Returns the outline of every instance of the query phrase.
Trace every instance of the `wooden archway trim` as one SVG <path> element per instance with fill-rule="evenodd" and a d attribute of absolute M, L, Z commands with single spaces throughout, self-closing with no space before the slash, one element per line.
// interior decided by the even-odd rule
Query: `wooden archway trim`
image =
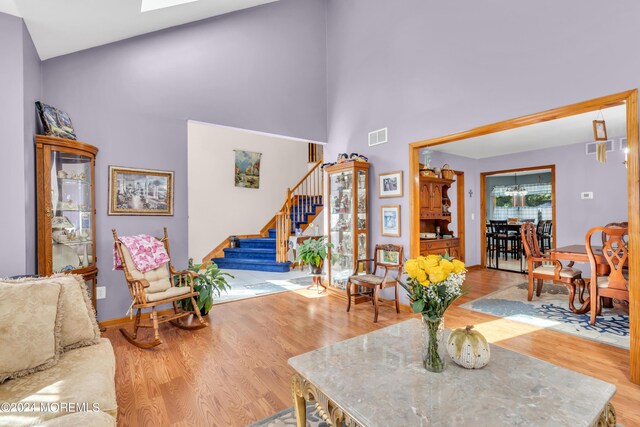
<path fill-rule="evenodd" d="M 629 286 L 630 338 L 630 378 L 633 383 L 640 384 L 640 159 L 638 135 L 638 89 L 628 91 L 597 98 L 582 102 L 533 114 L 475 128 L 470 130 L 416 142 L 409 144 L 409 173 L 410 239 L 410 256 L 414 257 L 419 256 L 419 151 L 423 148 L 480 136 L 597 110 L 625 104 L 627 109 L 628 185 L 629 256 L 630 275 Z"/>

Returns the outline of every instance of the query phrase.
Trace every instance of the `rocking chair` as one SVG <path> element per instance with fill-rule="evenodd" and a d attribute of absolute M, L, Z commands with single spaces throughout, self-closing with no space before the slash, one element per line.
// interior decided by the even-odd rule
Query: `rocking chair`
<path fill-rule="evenodd" d="M 198 275 L 190 271 L 175 271 L 171 262 L 164 264 L 153 270 L 143 273 L 137 270 L 128 249 L 122 245 L 118 237 L 115 228 L 112 231 L 117 250 L 121 260 L 124 273 L 132 299 L 131 309 L 136 311 L 133 334 L 121 327 L 120 331 L 126 340 L 137 347 L 145 349 L 154 347 L 162 343 L 159 332 L 159 323 L 169 322 L 178 328 L 190 330 L 203 328 L 208 325 L 202 317 L 194 298 L 200 294 L 193 290 L 193 279 Z M 154 328 L 154 340 L 149 342 L 138 341 L 138 328 Z M 155 306 L 172 303 L 174 313 L 165 316 L 159 317 Z M 177 301 L 190 298 L 194 311 L 185 311 L 177 307 Z M 192 314 L 197 317 L 199 324 L 189 325 L 182 322 L 182 318 Z M 150 322 L 146 323 L 141 322 L 141 310 L 151 308 Z M 164 237 L 160 239 L 169 255 L 168 231 L 164 227 Z M 177 283 L 174 287 L 174 280 L 177 276 Z"/>

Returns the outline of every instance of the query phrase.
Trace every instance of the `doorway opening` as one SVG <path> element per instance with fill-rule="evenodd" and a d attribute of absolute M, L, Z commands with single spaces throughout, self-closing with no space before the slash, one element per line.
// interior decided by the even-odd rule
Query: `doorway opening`
<path fill-rule="evenodd" d="M 624 162 L 620 161 L 618 165 L 624 173 L 627 184 L 624 196 L 627 200 L 628 229 L 629 273 L 628 288 L 629 300 L 630 358 L 630 377 L 632 382 L 640 385 L 640 157 L 638 135 L 638 90 L 627 91 L 537 113 L 479 127 L 466 131 L 412 143 L 409 148 L 410 153 L 410 257 L 420 256 L 420 162 L 422 150 L 445 144 L 447 149 L 451 146 L 456 146 L 459 141 L 474 138 L 473 149 L 476 153 L 486 150 L 490 142 L 480 137 L 497 134 L 501 132 L 575 116 L 624 105 L 624 126 L 626 137 L 611 143 L 623 146 Z M 583 184 L 568 173 L 561 182 L 570 182 L 574 184 L 570 193 L 560 196 L 567 204 L 572 203 L 578 207 L 579 200 L 592 199 L 594 193 L 588 189 L 580 190 Z M 558 230 L 561 234 L 553 233 L 555 238 L 562 239 L 577 231 L 581 234 L 580 241 L 584 241 L 585 227 L 577 225 L 572 214 L 564 223 L 569 225 Z M 576 208 L 582 215 L 581 219 L 597 225 L 603 221 L 594 221 L 590 216 L 594 210 Z M 478 261 L 484 251 L 484 245 L 481 240 L 478 245 L 470 245 L 467 250 L 482 247 L 482 254 L 476 254 Z M 548 138 L 539 138 L 533 143 L 537 146 L 554 140 Z M 474 221 L 475 204 L 468 212 L 467 221 Z M 474 200 L 475 189 L 469 188 L 469 200 Z M 611 192 L 605 188 L 598 193 L 607 196 Z M 494 158 L 495 164 L 503 164 L 502 158 Z M 478 170 L 478 174 L 471 177 L 479 177 L 479 170 L 473 164 L 470 169 L 459 168 L 472 171 L 474 167 Z M 468 233 L 468 240 L 475 237 Z M 494 170 L 500 166 L 486 168 Z M 589 172 L 588 167 L 581 172 Z M 470 258 L 471 254 L 467 253 L 466 258 Z"/>
<path fill-rule="evenodd" d="M 481 240 L 484 244 L 481 265 L 494 269 L 519 272 L 525 272 L 526 264 L 520 237 L 520 228 L 525 223 L 535 223 L 538 237 L 543 252 L 555 248 L 555 219 L 556 215 L 555 192 L 555 165 L 522 168 L 487 172 L 480 173 L 480 195 L 481 205 L 480 214 Z"/>

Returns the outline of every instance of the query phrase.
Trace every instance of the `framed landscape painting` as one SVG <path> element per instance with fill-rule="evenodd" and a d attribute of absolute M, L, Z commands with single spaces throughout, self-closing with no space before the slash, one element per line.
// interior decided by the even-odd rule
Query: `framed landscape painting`
<path fill-rule="evenodd" d="M 379 174 L 379 198 L 403 197 L 403 172 L 401 171 Z"/>
<path fill-rule="evenodd" d="M 258 189 L 260 180 L 260 169 L 261 153 L 239 150 L 235 150 L 235 186 L 247 188 Z"/>
<path fill-rule="evenodd" d="M 400 205 L 394 205 L 392 206 L 381 206 L 381 234 L 384 236 L 391 236 L 398 237 L 401 235 L 400 222 Z"/>
<path fill-rule="evenodd" d="M 142 169 L 136 169 L 124 167 L 109 166 L 109 204 L 108 215 L 136 215 L 159 216 L 173 216 L 173 171 L 166 171 Z"/>

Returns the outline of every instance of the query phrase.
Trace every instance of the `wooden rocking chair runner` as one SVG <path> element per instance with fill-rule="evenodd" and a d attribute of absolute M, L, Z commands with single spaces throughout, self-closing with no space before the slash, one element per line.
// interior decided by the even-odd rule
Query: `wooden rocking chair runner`
<path fill-rule="evenodd" d="M 540 297 L 542 290 L 544 280 L 550 280 L 564 284 L 569 291 L 569 306 L 573 313 L 585 313 L 588 307 L 583 306 L 579 309 L 575 309 L 574 302 L 576 291 L 576 286 L 579 286 L 579 299 L 582 304 L 585 302 L 584 297 L 585 284 L 581 276 L 582 271 L 571 267 L 575 264 L 571 262 L 565 267 L 557 260 L 552 260 L 546 255 L 541 252 L 538 242 L 538 238 L 535 225 L 531 223 L 524 223 L 521 227 L 521 237 L 523 246 L 526 254 L 528 266 L 528 300 L 532 301 L 534 292 L 534 282 L 536 282 L 535 290 L 536 296 Z"/>
<path fill-rule="evenodd" d="M 628 251 L 625 237 L 628 237 L 628 228 L 619 224 L 613 224 L 613 226 L 597 227 L 590 230 L 586 236 L 586 247 L 591 269 L 591 275 L 589 289 L 591 303 L 590 324 L 595 325 L 597 316 L 601 313 L 603 298 L 614 298 L 620 300 L 629 301 L 628 276 Z M 597 263 L 591 243 L 592 234 L 602 232 L 602 254 L 608 263 L 610 271 L 606 276 L 598 275 Z"/>
<path fill-rule="evenodd" d="M 149 348 L 154 347 L 162 343 L 159 332 L 159 323 L 169 322 L 182 329 L 198 329 L 208 325 L 201 316 L 194 298 L 200 294 L 193 290 L 193 279 L 198 275 L 190 271 L 176 271 L 170 262 L 155 269 L 144 273 L 137 270 L 128 249 L 122 245 L 118 237 L 115 228 L 112 231 L 117 250 L 121 260 L 125 277 L 132 299 L 131 309 L 136 310 L 133 334 L 123 328 L 119 330 L 128 342 L 140 348 Z M 154 328 L 154 340 L 149 342 L 138 341 L 138 328 Z M 174 313 L 166 316 L 158 317 L 156 306 L 172 302 Z M 191 299 L 193 311 L 184 311 L 178 307 L 177 300 Z M 181 319 L 192 314 L 197 317 L 199 324 L 189 325 L 184 324 Z M 141 320 L 141 310 L 151 308 L 150 322 L 144 324 Z M 167 231 L 164 227 L 164 237 L 160 239 L 169 255 L 170 252 Z M 174 281 L 177 277 L 177 286 L 174 286 Z"/>
<path fill-rule="evenodd" d="M 400 313 L 399 303 L 398 280 L 402 273 L 403 263 L 403 248 L 399 245 L 388 244 L 384 245 L 375 245 L 374 258 L 370 259 L 361 259 L 357 260 L 353 275 L 349 277 L 346 285 L 347 299 L 348 299 L 347 312 L 351 309 L 352 286 L 359 286 L 367 290 L 360 292 L 353 292 L 354 295 L 364 296 L 372 300 L 374 307 L 374 324 L 378 320 L 379 300 L 378 296 L 380 290 L 391 287 L 395 287 L 395 303 L 396 313 Z M 397 262 L 393 261 L 386 261 L 383 257 L 384 252 L 397 253 Z M 373 263 L 373 270 L 371 274 L 359 274 L 361 264 L 365 264 L 365 272 L 371 271 L 369 263 Z M 385 271 L 383 276 L 375 275 L 379 267 Z M 390 270 L 397 270 L 396 277 L 389 277 Z"/>

